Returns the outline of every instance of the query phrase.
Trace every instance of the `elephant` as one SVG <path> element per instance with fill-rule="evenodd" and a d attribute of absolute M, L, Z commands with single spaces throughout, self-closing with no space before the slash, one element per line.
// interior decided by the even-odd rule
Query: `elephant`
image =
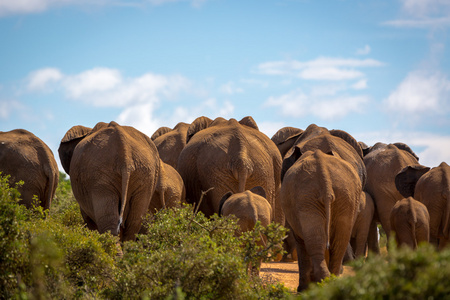
<path fill-rule="evenodd" d="M 266 195 L 265 191 L 260 185 L 249 190 L 239 193 L 234 194 L 230 191 L 225 194 L 220 201 L 219 210 L 219 216 L 224 216 L 233 215 L 237 217 L 239 229 L 236 235 L 240 235 L 241 233 L 253 230 L 258 220 L 262 226 L 266 227 L 270 224 L 272 217 L 272 207 L 266 199 Z M 258 275 L 262 261 L 259 261 L 258 266 L 249 266 L 249 270 L 255 275 Z M 260 246 L 265 246 L 267 240 L 265 236 L 262 236 L 260 241 L 256 244 Z"/>
<path fill-rule="evenodd" d="M 359 175 L 352 165 L 340 157 L 339 153 L 333 152 L 325 153 L 319 149 L 308 151 L 299 157 L 295 163 L 289 168 L 284 177 L 281 189 L 281 203 L 287 220 L 294 232 L 297 244 L 299 275 L 299 281 L 298 292 L 305 290 L 311 281 L 319 282 L 331 274 L 339 275 L 342 267 L 342 262 L 350 241 L 353 226 L 355 222 L 362 191 L 362 185 Z M 293 152 L 301 151 L 296 145 Z M 326 260 L 327 254 L 329 258 L 329 264 Z"/>
<path fill-rule="evenodd" d="M 122 126 L 115 122 L 106 123 L 100 122 L 92 129 L 81 125 L 71 127 L 62 139 L 58 150 L 63 168 L 70 175 L 73 192 L 76 199 L 80 206 L 81 213 L 89 229 L 97 230 L 101 233 L 109 231 L 114 235 L 119 237 L 121 242 L 135 239 L 135 235 L 141 228 L 142 218 L 148 211 L 152 197 L 156 187 L 160 168 L 160 159 L 156 147 L 149 137 L 132 127 Z"/>
<path fill-rule="evenodd" d="M 372 196 L 376 209 L 376 214 L 388 238 L 389 238 L 391 230 L 390 221 L 390 213 L 395 203 L 404 198 L 398 191 L 395 185 L 395 175 L 407 165 L 418 163 L 418 157 L 409 146 L 403 143 L 386 144 L 382 143 L 377 143 L 371 147 L 363 149 L 365 166 L 367 171 L 367 183 L 364 189 Z"/>
<path fill-rule="evenodd" d="M 309 150 L 314 150 L 319 149 L 326 153 L 332 151 L 339 153 L 340 157 L 353 165 L 359 176 L 363 186 L 364 186 L 366 178 L 366 173 L 363 158 L 362 150 L 359 144 L 351 135 L 344 131 L 340 130 L 329 130 L 323 127 L 320 127 L 315 124 L 311 124 L 304 130 L 292 127 L 286 127 L 279 129 L 271 139 L 276 145 L 280 152 L 283 158 L 282 172 L 281 176 L 283 181 L 284 175 L 289 168 L 303 153 Z M 293 239 L 289 236 L 292 232 L 288 232 L 288 237 L 285 242 L 285 249 L 290 250 L 292 256 L 295 256 L 292 245 L 289 245 Z M 298 151 L 292 152 L 295 147 Z M 289 223 L 284 225 L 289 228 Z"/>
<path fill-rule="evenodd" d="M 357 258 L 365 256 L 368 243 L 369 231 L 370 233 L 373 217 L 374 217 L 375 209 L 372 197 L 368 193 L 363 191 L 361 196 L 356 219 L 352 232 L 351 237 L 351 241 L 350 243 L 355 256 Z"/>
<path fill-rule="evenodd" d="M 329 130 L 324 127 L 320 127 L 315 124 L 310 124 L 304 131 L 291 127 L 285 127 L 279 130 L 272 138 L 283 157 L 283 161 L 281 177 L 283 179 L 284 175 L 289 168 L 301 155 L 309 150 L 313 151 L 319 149 L 324 153 L 335 152 L 343 159 L 350 163 L 357 172 L 363 187 L 364 187 L 366 179 L 366 169 L 363 160 L 363 155 L 361 147 L 355 139 L 349 134 L 342 130 Z M 292 156 L 294 148 L 298 150 Z"/>
<path fill-rule="evenodd" d="M 427 209 L 425 205 L 416 200 L 412 197 L 407 197 L 396 202 L 391 212 L 390 217 L 391 228 L 395 235 L 396 242 L 398 247 L 405 245 L 413 249 L 416 249 L 419 243 L 425 242 L 429 242 L 430 222 L 430 217 Z"/>
<path fill-rule="evenodd" d="M 279 203 L 279 192 L 281 185 L 280 173 L 281 169 L 281 156 L 276 146 L 264 133 L 260 132 L 256 123 L 251 117 L 245 117 L 239 122 L 234 119 L 226 120 L 220 117 L 213 120 L 206 117 L 198 117 L 190 126 L 187 132 L 187 143 L 180 155 L 177 165 L 177 169 L 184 181 L 186 189 L 186 199 L 188 203 L 193 203 L 199 206 L 199 210 L 208 217 L 219 211 L 220 201 L 223 195 L 229 191 L 233 193 L 243 192 L 248 189 L 257 186 L 263 187 L 267 196 L 267 200 L 272 207 L 273 213 L 273 220 L 284 225 L 284 216 Z M 210 191 L 201 198 L 203 192 Z"/>
<path fill-rule="evenodd" d="M 51 149 L 39 138 L 32 133 L 23 129 L 16 129 L 6 132 L 0 132 L 0 171 L 4 175 L 10 175 L 10 184 L 14 184 L 20 181 L 24 182 L 23 186 L 18 187 L 21 197 L 20 203 L 30 209 L 33 205 L 33 197 L 37 195 L 38 205 L 45 209 L 49 209 L 53 200 L 58 183 L 59 176 L 59 172 L 57 164 Z"/>
<path fill-rule="evenodd" d="M 187 131 L 190 124 L 179 122 L 172 130 L 168 127 L 161 127 L 153 134 L 151 138 L 155 144 L 158 150 L 160 157 L 162 161 L 176 169 L 177 165 L 178 158 L 181 152 L 186 144 Z"/>
<path fill-rule="evenodd" d="M 160 210 L 160 209 L 174 207 L 180 207 L 185 201 L 185 189 L 183 181 L 181 177 L 177 171 L 170 165 L 165 163 L 161 159 L 160 164 L 160 169 L 156 187 L 152 199 L 150 203 L 149 212 L 153 213 Z"/>
<path fill-rule="evenodd" d="M 405 197 L 412 197 L 426 206 L 430 217 L 430 242 L 442 250 L 448 244 L 450 237 L 450 167 L 446 162 L 442 162 L 438 167 L 430 168 L 418 164 L 406 166 L 397 175 L 395 179 L 396 186 L 400 193 Z"/>

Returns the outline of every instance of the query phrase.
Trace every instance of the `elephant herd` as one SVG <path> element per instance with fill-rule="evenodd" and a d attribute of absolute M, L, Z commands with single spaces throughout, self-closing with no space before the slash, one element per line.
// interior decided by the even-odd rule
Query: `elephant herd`
<path fill-rule="evenodd" d="M 398 243 L 416 247 L 421 241 L 429 241 L 439 248 L 444 248 L 450 237 L 450 167 L 444 162 L 432 169 L 419 164 L 417 155 L 404 143 L 387 144 L 379 143 L 369 147 L 342 130 L 332 130 L 312 124 L 304 130 L 292 127 L 281 128 L 271 139 L 262 133 L 252 117 L 245 117 L 239 121 L 232 119 L 199 117 L 191 123 L 179 123 L 173 128 L 161 127 L 150 138 L 133 127 L 101 122 L 90 128 L 80 125 L 70 128 L 61 140 L 58 151 L 62 167 L 70 176 L 73 192 L 87 227 L 101 233 L 109 231 L 122 241 L 133 240 L 137 233 L 144 232 L 141 225 L 144 215 L 166 207 L 175 207 L 185 202 L 195 205 L 207 216 L 215 214 L 237 216 L 241 231 L 251 230 L 258 220 L 264 225 L 275 222 L 285 225 L 290 230 L 285 249 L 296 249 L 299 268 L 299 291 L 306 289 L 310 281 L 319 281 L 331 274 L 339 275 L 345 255 L 351 250 L 356 256 L 365 256 L 368 249 L 378 253 L 377 223 L 381 224 L 388 237 L 394 233 Z M 23 204 L 30 208 L 35 194 L 40 205 L 46 209 L 50 207 L 58 181 L 58 168 L 52 152 L 44 142 L 26 130 L 19 129 L 0 133 L 0 172 L 11 175 L 10 182 L 25 181 L 20 190 Z"/>

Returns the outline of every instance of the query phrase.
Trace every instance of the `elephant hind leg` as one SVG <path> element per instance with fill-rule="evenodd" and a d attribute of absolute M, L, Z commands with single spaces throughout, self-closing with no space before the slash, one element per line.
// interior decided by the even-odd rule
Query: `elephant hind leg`
<path fill-rule="evenodd" d="M 119 232 L 119 208 L 118 210 L 119 197 L 114 193 L 106 191 L 96 193 L 91 194 L 92 199 L 91 202 L 93 206 L 94 214 L 95 218 L 95 222 L 100 233 L 104 233 L 110 231 L 113 236 L 118 236 Z"/>
<path fill-rule="evenodd" d="M 303 240 L 297 236 L 295 236 L 296 243 L 298 256 L 299 279 L 299 284 L 297 290 L 299 292 L 306 290 L 308 286 L 311 281 L 312 267 L 311 259 L 307 253 L 305 245 Z"/>

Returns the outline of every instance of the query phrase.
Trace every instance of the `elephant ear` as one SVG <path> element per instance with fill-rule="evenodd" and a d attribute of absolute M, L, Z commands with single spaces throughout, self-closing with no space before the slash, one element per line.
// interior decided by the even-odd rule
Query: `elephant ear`
<path fill-rule="evenodd" d="M 257 187 L 253 187 L 250 191 L 253 193 L 263 197 L 264 198 L 266 198 L 266 193 L 263 187 L 259 186 L 255 186 Z"/>
<path fill-rule="evenodd" d="M 225 202 L 232 194 L 231 190 L 230 192 L 229 190 L 222 198 L 219 205 L 219 210 L 218 214 L 220 218 L 222 215 L 222 209 Z"/>
<path fill-rule="evenodd" d="M 259 127 L 258 127 L 256 122 L 251 116 L 247 116 L 243 118 L 238 122 L 242 125 L 244 125 L 255 129 L 259 131 Z"/>
<path fill-rule="evenodd" d="M 283 161 L 282 165 L 281 174 L 281 181 L 283 181 L 285 175 L 289 168 L 299 159 L 302 154 L 301 150 L 298 146 L 294 146 L 286 155 L 286 156 Z"/>
<path fill-rule="evenodd" d="M 371 148 L 365 143 L 361 141 L 358 141 L 359 146 L 360 145 L 363 155 L 363 157 L 367 155 L 370 151 L 369 149 Z"/>
<path fill-rule="evenodd" d="M 298 128 L 292 127 L 283 127 L 274 134 L 271 139 L 275 144 L 279 150 L 283 158 L 292 147 L 295 143 L 296 141 L 303 132 L 303 130 Z"/>
<path fill-rule="evenodd" d="M 408 197 L 414 197 L 414 193 L 416 185 L 421 176 L 428 172 L 431 169 L 422 165 L 416 164 L 418 165 L 409 165 L 404 168 L 396 175 L 395 180 L 395 184 L 397 189 L 403 197 L 407 198 Z"/>
<path fill-rule="evenodd" d="M 352 136 L 348 133 L 342 130 L 341 130 L 334 129 L 329 131 L 331 135 L 338 137 L 344 140 L 352 146 L 356 151 L 361 158 L 363 158 L 363 152 L 359 143 L 355 140 L 353 136 Z"/>
<path fill-rule="evenodd" d="M 168 127 L 161 127 L 159 128 L 155 131 L 151 137 L 152 142 L 153 141 L 157 138 L 171 131 L 172 131 L 172 129 Z"/>
<path fill-rule="evenodd" d="M 419 158 L 415 153 L 407 144 L 399 142 L 395 143 L 393 143 L 398 149 L 403 150 L 409 153 L 414 156 L 417 160 L 418 162 L 419 160 Z"/>
<path fill-rule="evenodd" d="M 77 125 L 68 130 L 65 135 L 61 141 L 58 151 L 61 163 L 66 173 L 70 175 L 70 163 L 72 158 L 73 152 L 75 148 L 81 140 L 89 134 L 92 130 L 91 128 L 80 125 Z"/>
<path fill-rule="evenodd" d="M 194 135 L 198 132 L 209 127 L 213 121 L 209 118 L 204 116 L 200 117 L 199 117 L 192 122 L 187 131 L 186 139 L 186 143 L 190 142 L 189 141 L 192 137 Z"/>

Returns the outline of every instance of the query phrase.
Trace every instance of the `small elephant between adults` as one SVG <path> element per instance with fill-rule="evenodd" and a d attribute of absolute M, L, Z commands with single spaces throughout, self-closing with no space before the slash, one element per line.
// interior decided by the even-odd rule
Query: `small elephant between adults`
<path fill-rule="evenodd" d="M 238 231 L 235 235 L 240 235 L 241 233 L 253 230 L 257 222 L 259 221 L 263 227 L 267 227 L 271 223 L 272 217 L 272 208 L 266 198 L 266 194 L 264 188 L 258 186 L 240 193 L 227 192 L 221 199 L 219 209 L 219 216 L 225 216 L 234 215 L 238 219 L 237 223 L 239 227 Z M 257 266 L 249 266 L 249 268 L 253 274 L 259 274 L 259 270 L 262 262 L 260 260 Z M 267 240 L 266 236 L 261 236 L 261 240 L 256 244 L 260 246 L 265 246 Z"/>
<path fill-rule="evenodd" d="M 448 245 L 450 238 L 450 167 L 446 162 L 442 162 L 439 166 L 432 168 L 417 164 L 407 166 L 398 173 L 395 179 L 395 183 L 398 190 L 404 197 L 412 197 L 426 206 L 430 217 L 430 242 L 440 249 L 442 249 Z"/>
<path fill-rule="evenodd" d="M 416 200 L 412 196 L 398 201 L 393 208 L 390 215 L 390 219 L 392 231 L 395 233 L 395 237 L 398 247 L 405 245 L 415 250 L 419 244 L 425 242 L 429 242 L 429 233 L 430 217 L 427 209 L 425 205 Z"/>

